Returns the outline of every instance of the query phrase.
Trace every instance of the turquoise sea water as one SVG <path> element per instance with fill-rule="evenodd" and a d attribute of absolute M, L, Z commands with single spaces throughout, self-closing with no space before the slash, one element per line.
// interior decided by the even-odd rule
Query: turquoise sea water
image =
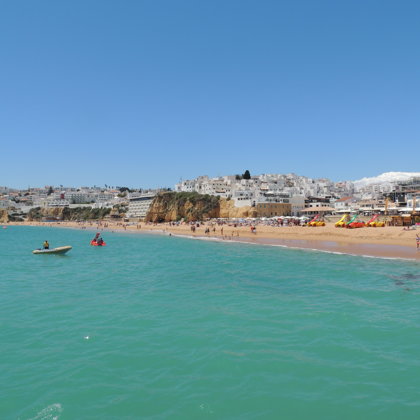
<path fill-rule="evenodd" d="M 367 258 L 244 244 L 211 242 L 164 236 L 115 233 L 103 233 L 108 246 L 103 248 L 89 247 L 93 232 L 62 229 L 11 226 L 0 231 L 0 419 L 338 419 L 420 419 L 420 264 L 416 262 Z M 66 256 L 32 255 L 31 250 L 41 246 L 46 238 L 53 246 L 70 245 L 74 247 Z"/>

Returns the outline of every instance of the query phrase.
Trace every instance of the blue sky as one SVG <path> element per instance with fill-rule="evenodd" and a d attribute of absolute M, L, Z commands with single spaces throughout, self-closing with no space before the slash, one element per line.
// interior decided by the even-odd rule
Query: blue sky
<path fill-rule="evenodd" d="M 310 177 L 328 177 L 336 181 L 377 175 L 386 171 L 420 171 L 419 145 L 420 141 L 420 1 L 332 1 L 164 0 L 14 1 L 0 0 L 0 184 L 15 187 L 54 185 L 124 185 L 132 187 L 172 186 L 181 178 L 186 179 L 205 174 L 212 176 L 241 173 L 248 168 L 252 174 L 293 172 Z"/>

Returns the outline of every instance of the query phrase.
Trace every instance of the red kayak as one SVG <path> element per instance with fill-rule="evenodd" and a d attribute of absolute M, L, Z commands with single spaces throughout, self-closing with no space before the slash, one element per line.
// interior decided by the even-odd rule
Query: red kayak
<path fill-rule="evenodd" d="M 90 245 L 95 246 L 106 246 L 106 244 L 107 243 L 103 242 L 100 244 L 95 241 L 96 240 L 91 240 Z"/>

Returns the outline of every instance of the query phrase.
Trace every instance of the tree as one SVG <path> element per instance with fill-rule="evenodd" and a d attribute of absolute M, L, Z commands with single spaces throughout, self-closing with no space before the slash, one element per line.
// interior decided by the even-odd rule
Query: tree
<path fill-rule="evenodd" d="M 47 195 L 51 195 L 54 191 L 51 185 L 48 190 Z"/>
<path fill-rule="evenodd" d="M 241 176 L 237 174 L 235 177 L 236 180 L 240 180 L 243 178 Z"/>
<path fill-rule="evenodd" d="M 249 170 L 246 170 L 242 176 L 242 178 L 247 180 L 251 179 L 251 176 Z"/>

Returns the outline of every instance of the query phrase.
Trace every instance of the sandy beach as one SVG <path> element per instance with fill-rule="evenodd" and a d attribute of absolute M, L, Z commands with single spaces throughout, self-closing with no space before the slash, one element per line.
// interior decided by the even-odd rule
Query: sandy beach
<path fill-rule="evenodd" d="M 124 223 L 112 221 L 100 222 L 56 222 L 52 223 L 38 222 L 29 222 L 13 223 L 17 225 L 64 227 L 80 229 L 91 229 L 103 232 L 110 231 L 119 231 L 143 233 L 152 232 L 163 234 L 200 238 L 210 238 L 227 241 L 235 241 L 266 245 L 273 245 L 311 249 L 357 255 L 391 258 L 402 258 L 420 261 L 420 252 L 416 248 L 416 235 L 420 233 L 420 229 L 406 230 L 402 227 L 390 226 L 374 228 L 346 229 L 336 228 L 333 223 L 329 223 L 325 226 L 314 227 L 300 226 L 287 226 L 281 227 L 260 225 L 256 225 L 256 233 L 252 233 L 249 226 L 235 226 L 231 224 L 218 225 L 211 222 L 199 225 L 193 233 L 189 224 L 176 225 L 168 223 L 154 224 L 138 223 Z M 205 233 L 208 227 L 209 232 Z"/>

